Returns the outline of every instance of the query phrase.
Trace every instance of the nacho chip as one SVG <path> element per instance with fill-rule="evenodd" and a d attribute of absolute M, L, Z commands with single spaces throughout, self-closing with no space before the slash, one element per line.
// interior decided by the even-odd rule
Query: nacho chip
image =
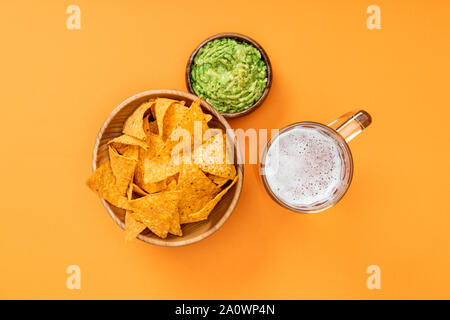
<path fill-rule="evenodd" d="M 120 208 L 127 208 L 127 199 L 124 192 L 122 193 L 119 189 L 116 184 L 116 179 L 111 168 L 110 162 L 107 161 L 96 169 L 87 181 L 87 186 L 101 197 L 113 205 Z"/>
<path fill-rule="evenodd" d="M 145 171 L 144 165 L 139 164 L 136 168 L 135 177 L 134 176 L 135 180 L 134 179 L 135 184 L 147 193 L 149 194 L 158 192 L 163 190 L 167 188 L 166 180 L 156 181 L 158 182 L 152 182 L 146 183 L 144 179 Z"/>
<path fill-rule="evenodd" d="M 164 120 L 166 113 L 170 106 L 176 102 L 178 101 L 170 99 L 164 98 L 159 98 L 155 100 L 154 113 L 157 122 L 158 130 L 159 135 L 162 136 L 163 135 L 164 125 Z"/>
<path fill-rule="evenodd" d="M 133 160 L 138 160 L 139 151 L 141 148 L 145 150 L 149 148 L 148 144 L 145 142 L 130 136 L 126 135 L 122 135 L 108 142 L 108 145 L 113 148 L 121 155 L 125 157 L 135 159 Z"/>
<path fill-rule="evenodd" d="M 115 148 L 119 153 L 124 154 L 121 152 L 121 148 L 123 148 L 127 146 L 136 146 L 140 147 L 144 149 L 148 149 L 149 146 L 146 142 L 133 137 L 125 134 L 115 138 L 114 139 L 109 141 L 108 144 Z"/>
<path fill-rule="evenodd" d="M 211 116 L 213 115 L 208 114 L 204 114 L 204 119 L 207 124 L 213 117 Z"/>
<path fill-rule="evenodd" d="M 169 230 L 169 233 L 174 235 L 181 236 L 182 236 L 182 232 L 181 228 L 180 223 L 179 211 L 177 210 L 174 214 L 172 218 L 171 226 Z M 165 181 L 167 185 L 166 191 L 173 191 L 177 190 L 177 181 L 176 179 L 177 175 L 175 175 L 170 177 L 165 180 Z"/>
<path fill-rule="evenodd" d="M 125 216 L 125 241 L 128 242 L 134 239 L 135 238 L 143 231 L 147 228 L 146 225 L 134 219 L 131 211 L 127 211 L 126 215 Z"/>
<path fill-rule="evenodd" d="M 151 133 L 150 133 L 147 140 L 149 147 L 146 151 L 142 153 L 143 156 L 147 158 L 152 158 L 156 156 L 161 150 L 164 146 L 165 144 L 161 137 L 158 135 Z"/>
<path fill-rule="evenodd" d="M 137 146 L 133 146 L 129 145 L 131 146 L 126 146 L 122 148 L 122 150 L 121 155 L 125 157 L 130 158 L 137 161 L 139 157 L 139 147 Z"/>
<path fill-rule="evenodd" d="M 149 148 L 146 150 L 140 150 L 139 155 L 139 159 L 138 163 L 136 167 L 135 176 L 135 181 L 137 185 L 149 193 L 154 193 L 166 189 L 166 184 L 163 180 L 166 178 L 164 178 L 158 181 L 149 181 L 145 179 L 146 173 L 149 170 L 153 170 L 156 168 L 153 165 L 147 166 L 147 162 L 156 157 L 158 153 L 164 146 L 162 139 L 157 135 L 150 133 L 148 141 Z"/>
<path fill-rule="evenodd" d="M 167 190 L 170 191 L 177 190 L 177 182 L 174 180 L 171 181 L 171 182 L 167 184 Z"/>
<path fill-rule="evenodd" d="M 200 99 L 193 102 L 178 125 L 177 125 L 176 129 L 184 129 L 188 131 L 191 135 L 191 144 L 194 145 L 194 126 L 196 121 L 201 122 L 202 128 L 202 135 L 209 128 L 205 120 L 205 118 L 200 105 Z"/>
<path fill-rule="evenodd" d="M 146 140 L 146 134 L 144 128 L 144 118 L 153 104 L 156 103 L 153 101 L 149 101 L 144 103 L 134 111 L 134 112 L 126 121 L 123 128 L 123 133 L 141 140 Z"/>
<path fill-rule="evenodd" d="M 180 200 L 178 205 L 180 212 L 180 218 L 182 222 L 189 214 L 199 211 L 207 203 L 214 198 L 214 196 L 220 192 L 220 188 L 209 179 L 206 176 L 196 165 L 183 164 L 181 167 L 180 174 L 178 182 L 177 189 L 181 191 Z"/>
<path fill-rule="evenodd" d="M 154 121 L 149 122 L 149 129 L 151 133 L 159 135 L 158 127 L 157 124 L 156 120 Z"/>
<path fill-rule="evenodd" d="M 180 222 L 181 224 L 197 222 L 199 221 L 206 220 L 211 212 L 217 204 L 233 185 L 237 182 L 238 178 L 238 176 L 235 177 L 235 178 L 229 186 L 224 189 L 218 194 L 202 208 L 197 212 L 189 214 L 188 216 L 183 218 Z"/>
<path fill-rule="evenodd" d="M 183 235 L 181 228 L 180 221 L 180 215 L 178 210 L 177 210 L 173 212 L 172 219 L 170 224 L 169 233 L 174 235 L 181 236 Z"/>
<path fill-rule="evenodd" d="M 125 194 L 127 191 L 131 181 L 132 181 L 137 163 L 137 160 L 120 155 L 115 149 L 109 146 L 109 152 L 111 168 L 114 175 L 116 179 L 116 186 L 121 194 Z"/>
<path fill-rule="evenodd" d="M 211 174 L 210 175 L 208 172 L 207 177 L 211 180 L 217 185 L 220 187 L 227 183 L 229 180 L 230 179 L 218 176 Z"/>
<path fill-rule="evenodd" d="M 199 165 L 202 171 L 209 173 L 216 176 L 229 179 L 233 179 L 236 175 L 236 170 L 234 164 L 230 163 L 231 154 L 227 153 L 226 142 L 226 135 L 220 135 L 220 134 L 212 137 L 201 146 L 193 151 L 193 162 Z"/>
<path fill-rule="evenodd" d="M 149 123 L 149 130 L 151 133 L 159 135 L 157 123 L 156 121 L 152 121 L 150 122 Z"/>
<path fill-rule="evenodd" d="M 137 186 L 138 186 L 148 194 L 151 194 L 162 191 L 166 189 L 167 189 L 167 185 L 166 180 L 159 181 L 155 182 L 145 183 L 140 180 L 141 179 L 136 178 L 136 182 Z"/>
<path fill-rule="evenodd" d="M 156 120 L 152 121 L 149 120 L 151 115 L 149 113 L 144 119 L 144 130 L 147 136 L 147 140 L 148 139 L 150 134 L 159 135 L 158 130 L 158 126 Z"/>
<path fill-rule="evenodd" d="M 149 194 L 150 193 L 148 193 L 140 187 L 134 183 L 132 185 L 133 190 L 132 191 L 137 194 L 141 196 L 145 196 Z M 131 200 L 130 198 L 129 200 Z"/>
<path fill-rule="evenodd" d="M 168 139 L 172 133 L 177 127 L 188 111 L 190 109 L 179 103 L 175 103 L 170 105 L 170 106 L 167 110 L 163 120 L 163 130 L 162 137 L 164 141 Z"/>
<path fill-rule="evenodd" d="M 179 172 L 180 167 L 179 163 L 172 161 L 170 146 L 167 143 L 158 153 L 155 157 L 151 158 L 143 158 L 143 174 L 144 172 L 143 180 L 144 184 L 161 181 Z"/>
<path fill-rule="evenodd" d="M 148 195 L 144 197 L 128 201 L 129 206 L 132 211 L 131 215 L 136 220 L 146 225 L 150 230 L 161 238 L 165 238 L 173 226 L 173 222 L 176 218 L 176 215 L 178 211 L 178 203 L 180 195 L 180 192 L 176 191 L 170 191 L 166 192 L 162 192 Z"/>
<path fill-rule="evenodd" d="M 132 200 L 133 198 L 133 183 L 130 183 L 130 184 L 127 190 L 127 200 Z"/>
<path fill-rule="evenodd" d="M 132 240 L 138 236 L 142 231 L 146 229 L 146 225 L 142 223 L 137 221 L 132 217 L 131 212 L 132 211 L 126 210 L 125 221 L 125 241 L 128 242 Z M 132 200 L 133 189 L 134 185 L 132 184 L 131 183 L 127 192 L 127 198 L 128 200 Z"/>

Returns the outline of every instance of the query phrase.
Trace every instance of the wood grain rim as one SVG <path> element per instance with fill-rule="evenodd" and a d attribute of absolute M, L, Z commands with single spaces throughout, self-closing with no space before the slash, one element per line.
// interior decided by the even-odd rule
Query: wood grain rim
<path fill-rule="evenodd" d="M 208 38 L 198 45 L 196 49 L 191 54 L 187 63 L 185 77 L 186 85 L 189 92 L 195 95 L 195 91 L 193 89 L 190 76 L 192 65 L 194 61 L 196 55 L 201 48 L 209 42 L 216 39 L 225 38 L 232 38 L 237 40 L 246 42 L 252 45 L 257 48 L 260 52 L 267 67 L 267 82 L 264 90 L 261 96 L 252 106 L 245 110 L 239 112 L 233 113 L 228 113 L 217 111 L 225 118 L 236 118 L 241 117 L 250 113 L 254 111 L 263 103 L 267 96 L 271 88 L 272 82 L 272 69 L 270 60 L 266 52 L 261 45 L 251 38 L 242 34 L 230 32 L 225 32 L 214 35 Z"/>
<path fill-rule="evenodd" d="M 234 196 L 226 212 L 217 223 L 205 232 L 191 239 L 185 240 L 181 237 L 179 241 L 168 242 L 163 239 L 157 239 L 140 234 L 137 238 L 147 243 L 161 246 L 172 247 L 183 246 L 195 243 L 208 237 L 218 230 L 227 221 L 237 204 L 242 190 L 244 174 L 244 169 L 240 147 L 232 129 L 224 117 L 214 108 L 201 98 L 201 107 L 211 113 L 227 129 L 231 129 L 226 131 L 228 139 L 234 142 L 234 148 L 237 164 L 235 164 L 238 177 L 238 180 L 235 185 L 236 188 Z M 111 122 L 118 113 L 125 107 L 131 103 L 146 96 L 178 96 L 180 100 L 185 99 L 189 101 L 193 101 L 199 97 L 183 91 L 165 89 L 159 90 L 150 90 L 135 94 L 122 102 L 111 112 L 103 124 L 97 136 L 93 151 L 92 166 L 94 172 L 97 168 L 97 164 L 99 149 L 103 135 Z M 113 211 L 110 204 L 102 198 L 100 198 L 103 205 L 113 220 L 123 229 L 125 229 L 125 225 Z"/>

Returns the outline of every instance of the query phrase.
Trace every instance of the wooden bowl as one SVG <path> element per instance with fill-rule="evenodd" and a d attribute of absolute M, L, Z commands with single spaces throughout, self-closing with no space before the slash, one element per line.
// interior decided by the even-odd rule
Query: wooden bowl
<path fill-rule="evenodd" d="M 234 39 L 238 41 L 249 43 L 259 50 L 264 61 L 267 67 L 267 81 L 266 86 L 260 98 L 249 108 L 239 112 L 231 113 L 220 112 L 221 115 L 226 118 L 235 118 L 243 116 L 248 114 L 252 112 L 258 108 L 263 102 L 266 98 L 270 90 L 272 82 L 272 69 L 270 61 L 268 56 L 264 49 L 254 40 L 244 35 L 237 33 L 221 33 L 210 37 L 205 40 L 194 50 L 189 59 L 187 64 L 185 78 L 187 87 L 189 91 L 193 94 L 195 94 L 192 86 L 190 74 L 191 74 L 191 69 L 196 55 L 200 49 L 210 41 L 217 39 L 224 38 L 230 38 Z"/>
<path fill-rule="evenodd" d="M 148 243 L 164 246 L 181 246 L 191 244 L 199 241 L 209 236 L 221 227 L 230 216 L 238 201 L 241 191 L 243 183 L 243 171 L 242 158 L 240 148 L 230 127 L 226 120 L 209 104 L 202 100 L 201 105 L 204 112 L 210 114 L 214 117 L 209 123 L 210 127 L 227 130 L 227 134 L 230 141 L 234 141 L 234 150 L 236 169 L 239 177 L 236 183 L 225 195 L 212 211 L 208 219 L 204 221 L 182 225 L 183 237 L 170 235 L 165 239 L 161 239 L 147 229 L 138 236 L 139 239 Z M 127 99 L 120 104 L 113 110 L 104 123 L 98 134 L 93 153 L 93 170 L 103 163 L 109 160 L 107 142 L 112 139 L 122 134 L 123 125 L 127 118 L 144 102 L 152 98 L 162 97 L 186 101 L 186 105 L 190 105 L 197 97 L 189 93 L 173 90 L 150 90 L 135 95 Z M 124 230 L 124 224 L 125 210 L 116 207 L 101 199 L 102 203 L 113 220 Z"/>

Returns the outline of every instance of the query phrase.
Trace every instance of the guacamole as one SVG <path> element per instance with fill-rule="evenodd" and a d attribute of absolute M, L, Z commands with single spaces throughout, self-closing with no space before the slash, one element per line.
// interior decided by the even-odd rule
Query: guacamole
<path fill-rule="evenodd" d="M 265 88 L 267 81 L 267 67 L 258 49 L 248 43 L 240 42 L 230 38 L 222 38 L 213 40 L 209 42 L 199 50 L 194 59 L 191 71 L 191 79 L 192 87 L 196 95 L 207 101 L 220 112 L 231 113 L 242 111 L 252 106 L 261 96 Z"/>

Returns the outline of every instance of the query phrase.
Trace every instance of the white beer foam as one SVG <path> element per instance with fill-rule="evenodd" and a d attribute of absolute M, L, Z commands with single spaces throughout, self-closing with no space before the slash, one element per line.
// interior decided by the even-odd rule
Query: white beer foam
<path fill-rule="evenodd" d="M 309 128 L 297 127 L 286 132 L 277 137 L 272 143 L 266 155 L 265 167 L 266 179 L 271 189 L 279 199 L 291 206 L 306 206 L 320 201 L 324 201 L 332 197 L 333 192 L 338 188 L 341 183 L 341 170 L 343 165 L 340 155 L 340 148 L 335 140 L 331 137 L 313 128 Z"/>

